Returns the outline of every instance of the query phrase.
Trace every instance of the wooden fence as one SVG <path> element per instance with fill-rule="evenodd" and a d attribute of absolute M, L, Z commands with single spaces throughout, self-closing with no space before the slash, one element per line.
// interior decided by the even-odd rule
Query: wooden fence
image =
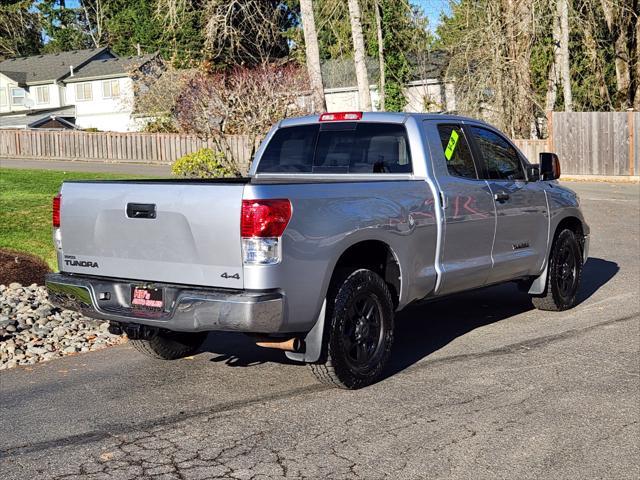
<path fill-rule="evenodd" d="M 517 145 L 532 163 L 537 163 L 540 151 L 550 151 L 558 153 L 564 174 L 617 175 L 638 175 L 640 171 L 640 112 L 555 112 L 548 117 L 550 136 L 545 140 L 514 140 Z M 0 158 L 22 159 L 46 159 L 106 162 L 128 162 L 170 164 L 182 156 L 205 147 L 216 149 L 214 143 L 200 138 L 194 135 L 130 133 L 27 130 L 0 130 Z M 237 162 L 245 172 L 260 141 L 244 136 L 227 136 L 225 149 Z"/>
<path fill-rule="evenodd" d="M 0 130 L 0 158 L 70 160 L 97 162 L 127 162 L 165 164 L 171 164 L 183 155 L 194 152 L 202 148 L 216 149 L 213 140 L 205 140 L 195 135 L 101 132 L 26 130 Z M 245 169 L 249 166 L 252 156 L 259 143 L 246 136 L 226 136 L 224 149 Z"/>
<path fill-rule="evenodd" d="M 517 139 L 513 140 L 516 145 L 531 163 L 538 163 L 539 155 L 542 152 L 546 152 L 550 151 L 547 140 L 529 139 Z"/>
<path fill-rule="evenodd" d="M 638 175 L 640 171 L 638 163 L 640 158 L 640 112 L 554 112 L 550 118 L 551 124 L 548 149 L 557 153 L 560 158 L 563 173 L 572 174 L 605 175 L 611 176 L 628 175 Z"/>

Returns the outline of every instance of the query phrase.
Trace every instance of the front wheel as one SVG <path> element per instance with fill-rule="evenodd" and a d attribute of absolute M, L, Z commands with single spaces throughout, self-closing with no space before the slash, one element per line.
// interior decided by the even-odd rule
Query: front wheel
<path fill-rule="evenodd" d="M 545 291 L 540 295 L 532 295 L 531 299 L 534 306 L 539 310 L 554 311 L 560 311 L 569 309 L 575 306 L 577 302 L 577 294 L 580 284 L 583 264 L 582 257 L 582 251 L 575 233 L 568 229 L 563 229 L 555 239 L 550 254 Z"/>
<path fill-rule="evenodd" d="M 190 333 L 166 331 L 158 331 L 149 338 L 141 339 L 131 339 L 130 341 L 133 347 L 140 352 L 148 356 L 159 359 L 172 360 L 191 355 L 196 352 L 207 337 L 207 332 Z"/>
<path fill-rule="evenodd" d="M 388 361 L 393 341 L 394 315 L 393 301 L 388 287 L 382 278 L 374 272 L 366 269 L 360 269 L 353 272 L 335 285 L 328 299 L 327 326 L 329 330 L 324 363 L 310 365 L 313 372 L 320 382 L 347 389 L 357 389 L 374 383 L 381 375 Z"/>

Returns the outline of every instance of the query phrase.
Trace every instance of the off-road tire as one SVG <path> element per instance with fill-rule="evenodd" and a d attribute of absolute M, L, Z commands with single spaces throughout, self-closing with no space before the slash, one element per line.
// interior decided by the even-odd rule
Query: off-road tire
<path fill-rule="evenodd" d="M 393 343 L 394 317 L 394 305 L 388 286 L 380 276 L 371 270 L 359 269 L 347 274 L 338 274 L 330 289 L 327 301 L 327 311 L 325 331 L 325 343 L 323 347 L 323 359 L 320 363 L 310 364 L 311 370 L 321 383 L 347 389 L 357 389 L 370 385 L 379 379 L 388 361 Z M 363 314 L 373 305 L 375 311 L 368 315 Z M 359 357 L 358 352 L 362 353 L 361 363 L 352 356 Z M 363 360 L 370 355 L 369 361 Z M 360 307 L 364 313 L 360 315 Z"/>
<path fill-rule="evenodd" d="M 575 306 L 577 302 L 577 295 L 580 286 L 583 264 L 581 247 L 575 233 L 568 229 L 564 229 L 555 237 L 550 254 L 545 290 L 542 294 L 529 296 L 536 309 L 547 311 L 561 311 L 569 309 Z M 571 284 L 568 286 L 567 275 Z"/>
<path fill-rule="evenodd" d="M 153 358 L 167 360 L 173 360 L 194 354 L 196 352 L 207 337 L 207 332 L 190 333 L 163 331 L 155 334 L 151 337 L 147 339 L 131 339 L 130 342 L 133 347 L 140 352 Z"/>

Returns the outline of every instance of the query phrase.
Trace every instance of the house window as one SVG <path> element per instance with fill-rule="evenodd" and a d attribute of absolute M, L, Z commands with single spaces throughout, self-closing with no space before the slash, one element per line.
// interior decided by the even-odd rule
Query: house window
<path fill-rule="evenodd" d="M 14 105 L 23 105 L 25 100 L 25 90 L 21 88 L 12 88 L 11 91 L 11 104 Z"/>
<path fill-rule="evenodd" d="M 103 96 L 104 99 L 112 98 L 116 98 L 120 96 L 120 91 L 119 82 L 116 78 L 115 80 L 107 80 L 102 82 Z"/>
<path fill-rule="evenodd" d="M 7 106 L 8 102 L 8 100 L 6 96 L 7 91 L 6 88 L 2 87 L 1 89 L 0 87 L 0 106 Z"/>
<path fill-rule="evenodd" d="M 92 87 L 91 83 L 80 83 L 75 85 L 76 97 L 76 101 L 85 101 L 92 100 Z"/>
<path fill-rule="evenodd" d="M 37 104 L 48 104 L 50 100 L 49 93 L 49 87 L 50 86 L 46 85 L 44 86 L 40 86 L 36 87 L 36 100 Z"/>

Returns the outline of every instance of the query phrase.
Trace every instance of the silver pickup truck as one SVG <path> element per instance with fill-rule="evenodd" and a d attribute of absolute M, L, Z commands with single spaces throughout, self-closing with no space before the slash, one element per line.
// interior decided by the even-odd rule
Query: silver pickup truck
<path fill-rule="evenodd" d="M 259 148 L 247 178 L 210 180 L 67 181 L 54 199 L 53 225 L 60 272 L 47 276 L 48 291 L 53 302 L 91 317 L 109 320 L 113 332 L 126 332 L 136 348 L 157 358 L 172 359 L 196 352 L 209 331 L 232 331 L 250 334 L 260 346 L 284 349 L 288 358 L 309 364 L 320 381 L 347 388 L 359 388 L 378 380 L 391 353 L 395 313 L 414 302 L 513 280 L 530 294 L 534 306 L 546 310 L 563 310 L 574 306 L 588 247 L 589 229 L 580 210 L 578 195 L 557 183 L 561 171 L 555 154 L 541 154 L 539 165 L 532 165 L 500 131 L 478 120 L 446 115 L 344 112 L 281 120 L 270 132 Z"/>

